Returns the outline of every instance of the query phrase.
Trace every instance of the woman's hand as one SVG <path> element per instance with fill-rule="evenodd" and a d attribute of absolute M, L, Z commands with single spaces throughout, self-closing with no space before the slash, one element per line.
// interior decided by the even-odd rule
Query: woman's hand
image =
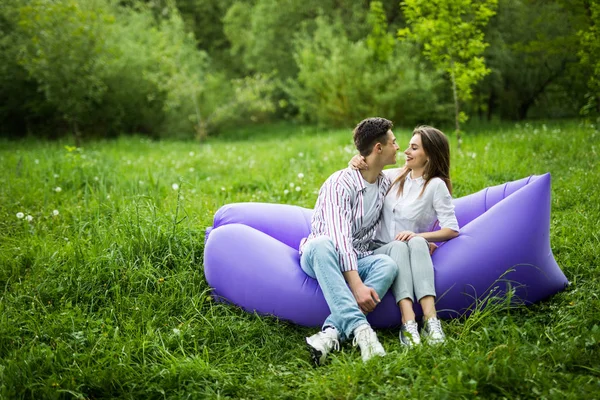
<path fill-rule="evenodd" d="M 408 241 L 414 237 L 417 236 L 414 232 L 410 231 L 401 231 L 396 235 L 395 240 L 402 241 Z"/>
<path fill-rule="evenodd" d="M 428 242 L 429 250 L 431 256 L 438 247 L 434 242 Z"/>
<path fill-rule="evenodd" d="M 353 169 L 358 170 L 368 170 L 368 165 L 367 165 L 363 156 L 357 154 L 357 155 L 353 156 L 348 165 Z"/>

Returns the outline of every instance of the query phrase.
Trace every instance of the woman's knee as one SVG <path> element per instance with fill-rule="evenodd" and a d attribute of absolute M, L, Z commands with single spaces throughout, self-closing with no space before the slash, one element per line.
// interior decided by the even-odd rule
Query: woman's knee
<path fill-rule="evenodd" d="M 416 236 L 414 237 L 408 241 L 408 246 L 411 251 L 416 250 L 420 250 L 424 249 L 427 251 L 429 250 L 428 241 L 424 238 L 420 236 Z"/>
<path fill-rule="evenodd" d="M 402 241 L 394 241 L 387 244 L 388 247 L 386 253 L 393 259 L 397 262 L 400 260 L 407 260 L 409 256 L 409 251 L 407 243 Z"/>

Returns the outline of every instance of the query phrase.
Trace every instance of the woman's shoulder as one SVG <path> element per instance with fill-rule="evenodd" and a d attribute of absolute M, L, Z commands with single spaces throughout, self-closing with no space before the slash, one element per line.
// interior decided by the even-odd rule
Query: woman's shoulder
<path fill-rule="evenodd" d="M 402 173 L 404 170 L 403 166 L 399 168 L 392 168 L 383 170 L 382 173 L 392 181 L 402 174 Z"/>
<path fill-rule="evenodd" d="M 431 191 L 438 191 L 446 193 L 449 193 L 449 191 L 445 181 L 441 178 L 439 177 L 435 177 L 429 180 L 428 187 L 429 187 Z"/>

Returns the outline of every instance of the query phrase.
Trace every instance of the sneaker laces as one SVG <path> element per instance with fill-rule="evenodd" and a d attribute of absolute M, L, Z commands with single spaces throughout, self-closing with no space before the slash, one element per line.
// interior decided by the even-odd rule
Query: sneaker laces
<path fill-rule="evenodd" d="M 435 318 L 430 318 L 432 319 L 427 320 L 428 333 L 433 336 L 436 337 L 443 337 L 444 335 L 441 325 L 441 323 L 439 319 Z"/>
<path fill-rule="evenodd" d="M 358 345 L 362 348 L 367 345 L 372 348 L 375 341 L 377 340 L 375 332 L 372 329 L 366 328 L 356 332 L 353 340 L 353 347 Z M 371 336 L 375 336 L 374 338 Z"/>
<path fill-rule="evenodd" d="M 410 321 L 406 323 L 405 322 L 404 326 L 407 333 L 411 335 L 411 340 L 416 340 L 419 336 L 418 328 L 418 324 L 414 321 Z"/>
<path fill-rule="evenodd" d="M 334 330 L 330 333 L 326 331 L 321 332 L 324 344 L 330 349 L 334 349 L 335 351 L 339 351 L 340 349 L 339 341 L 337 338 L 337 334 Z"/>

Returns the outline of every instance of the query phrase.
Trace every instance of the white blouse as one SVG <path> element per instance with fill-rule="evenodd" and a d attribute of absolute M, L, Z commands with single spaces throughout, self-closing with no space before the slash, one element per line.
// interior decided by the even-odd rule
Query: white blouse
<path fill-rule="evenodd" d="M 437 220 L 441 228 L 450 228 L 458 233 L 459 227 L 455 214 L 451 196 L 446 185 L 441 178 L 432 178 L 420 198 L 419 195 L 425 182 L 423 178 L 412 179 L 410 173 L 406 178 L 402 195 L 398 196 L 398 183 L 393 185 L 386 195 L 382 212 L 381 223 L 375 235 L 375 239 L 387 243 L 393 241 L 397 233 L 408 230 L 416 233 L 431 232 Z M 401 168 L 395 168 L 382 171 L 392 182 L 401 174 Z"/>

